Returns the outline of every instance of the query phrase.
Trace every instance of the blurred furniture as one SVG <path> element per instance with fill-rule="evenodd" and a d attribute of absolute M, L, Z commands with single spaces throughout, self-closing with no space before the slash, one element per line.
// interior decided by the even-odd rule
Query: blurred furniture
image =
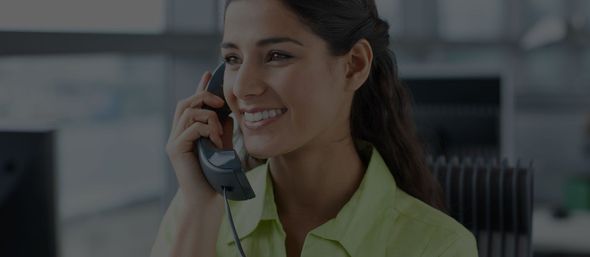
<path fill-rule="evenodd" d="M 566 183 L 565 190 L 565 206 L 570 209 L 574 209 L 590 211 L 590 174 L 581 174 L 574 176 L 570 177 Z"/>
<path fill-rule="evenodd" d="M 35 256 L 40 257 L 57 257 L 56 244 L 56 235 L 54 169 L 54 132 L 50 130 L 22 130 L 4 129 L 0 127 L 0 256 L 21 257 Z"/>
<path fill-rule="evenodd" d="M 455 76 L 407 77 L 403 79 L 412 95 L 414 116 L 419 136 L 426 143 L 429 153 L 435 156 L 443 155 L 448 156 L 483 156 L 488 157 L 507 156 L 501 152 L 502 137 L 501 128 L 501 104 L 508 102 L 502 99 L 501 90 L 501 80 L 499 76 L 468 76 L 459 74 Z"/>
<path fill-rule="evenodd" d="M 474 234 L 478 242 L 479 257 L 493 257 L 497 256 L 508 257 L 527 257 L 532 256 L 531 244 L 533 181 L 533 172 L 532 165 L 523 166 L 519 161 L 514 167 L 508 165 L 507 161 L 502 161 L 465 158 L 461 160 L 454 158 L 448 161 L 443 156 L 435 160 L 429 158 L 428 163 L 431 170 L 442 186 L 445 196 L 449 215 L 461 223 Z"/>

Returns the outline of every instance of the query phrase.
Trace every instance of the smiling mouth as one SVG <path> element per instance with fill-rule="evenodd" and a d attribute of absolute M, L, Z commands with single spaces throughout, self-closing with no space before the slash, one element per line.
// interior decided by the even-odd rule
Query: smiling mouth
<path fill-rule="evenodd" d="M 257 122 L 261 121 L 268 120 L 278 117 L 285 113 L 289 109 L 285 108 L 279 108 L 277 109 L 270 109 L 262 111 L 252 113 L 246 112 L 243 113 L 244 120 L 248 122 Z"/>

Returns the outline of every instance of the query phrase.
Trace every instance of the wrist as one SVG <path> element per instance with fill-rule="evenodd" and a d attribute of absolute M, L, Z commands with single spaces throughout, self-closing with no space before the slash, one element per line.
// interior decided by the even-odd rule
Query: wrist
<path fill-rule="evenodd" d="M 190 216 L 194 217 L 196 216 L 205 218 L 210 217 L 214 217 L 221 216 L 224 211 L 224 205 L 223 198 L 219 194 L 215 193 L 211 196 L 203 199 L 197 199 L 193 198 L 182 201 L 181 212 L 186 216 Z"/>

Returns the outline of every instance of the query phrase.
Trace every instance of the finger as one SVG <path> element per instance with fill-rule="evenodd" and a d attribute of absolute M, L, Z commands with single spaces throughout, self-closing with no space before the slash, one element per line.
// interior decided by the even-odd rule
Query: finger
<path fill-rule="evenodd" d="M 209 138 L 213 142 L 216 147 L 221 148 L 222 144 L 220 136 L 212 129 L 212 127 L 204 123 L 196 122 L 183 131 L 180 136 L 175 140 L 181 144 L 193 144 L 194 141 L 202 137 Z"/>
<path fill-rule="evenodd" d="M 194 123 L 198 122 L 213 126 L 217 134 L 222 133 L 222 126 L 217 115 L 215 111 L 203 109 L 194 109 L 190 108 L 186 109 L 179 121 L 175 129 L 174 135 L 180 135 L 184 129 L 185 130 Z"/>
<path fill-rule="evenodd" d="M 200 82 L 197 87 L 195 94 L 195 95 L 203 91 L 204 91 L 205 88 L 212 76 L 212 74 L 208 71 L 206 71 L 202 76 Z"/>
<path fill-rule="evenodd" d="M 210 79 L 212 74 L 208 71 L 206 71 L 202 76 L 200 81 L 197 87 L 196 93 L 192 96 L 183 100 L 179 101 L 176 107 L 173 122 L 173 127 L 175 123 L 176 124 L 180 115 L 187 107 L 191 105 L 191 101 L 192 103 L 194 97 L 197 96 L 199 92 L 203 91 L 203 90 Z"/>
<path fill-rule="evenodd" d="M 193 97 L 190 97 L 189 100 L 191 102 L 188 107 L 195 108 L 203 108 L 204 104 L 211 107 L 218 108 L 222 107 L 225 103 L 225 99 L 210 92 L 206 91 L 204 91 Z"/>
<path fill-rule="evenodd" d="M 223 128 L 218 116 L 217 113 L 211 110 L 200 109 L 199 111 L 199 115 L 198 115 L 194 118 L 195 122 L 200 122 L 205 123 L 209 125 L 214 125 L 215 127 L 215 131 L 220 134 L 223 134 Z"/>
<path fill-rule="evenodd" d="M 173 131 L 179 121 L 180 117 L 185 111 L 186 109 L 191 108 L 202 108 L 203 104 L 214 108 L 218 108 L 222 107 L 225 103 L 224 99 L 209 92 L 203 92 L 201 93 L 190 97 L 180 101 L 177 105 L 173 122 Z"/>
<path fill-rule="evenodd" d="M 175 110 L 171 132 L 172 135 L 176 129 L 178 122 L 179 119 L 182 114 L 185 110 L 190 105 L 189 98 L 187 98 L 182 100 L 181 100 L 178 102 L 176 107 Z"/>

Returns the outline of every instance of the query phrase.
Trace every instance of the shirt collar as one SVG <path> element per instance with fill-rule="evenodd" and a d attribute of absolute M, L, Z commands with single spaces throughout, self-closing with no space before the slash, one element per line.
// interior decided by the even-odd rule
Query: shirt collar
<path fill-rule="evenodd" d="M 394 204 L 394 200 L 397 189 L 394 179 L 383 159 L 377 150 L 376 151 L 371 145 L 368 149 L 370 156 L 369 162 L 361 183 L 351 198 L 342 208 L 335 218 L 328 221 L 310 232 L 312 234 L 328 239 L 338 241 L 346 250 L 350 256 L 361 256 L 363 255 L 359 248 L 361 242 L 367 238 L 369 234 L 377 232 L 375 229 L 381 227 L 385 214 L 389 220 L 395 219 Z"/>
<path fill-rule="evenodd" d="M 339 242 L 351 256 L 361 256 L 359 245 L 369 233 L 374 233 L 376 228 L 383 219 L 383 215 L 392 215 L 387 219 L 394 219 L 393 203 L 397 189 L 395 181 L 379 152 L 367 143 L 358 149 L 369 157 L 369 162 L 364 176 L 357 190 L 334 218 L 312 230 L 310 234 Z M 280 223 L 275 203 L 271 178 L 268 174 L 268 162 L 246 173 L 257 197 L 247 201 L 233 202 L 232 209 L 236 223 L 236 227 L 240 239 L 244 238 L 254 231 L 260 222 L 267 220 L 274 220 Z M 226 231 L 225 241 L 229 244 L 234 242 L 231 231 Z"/>
<path fill-rule="evenodd" d="M 249 236 L 254 231 L 261 221 L 274 219 L 279 220 L 275 204 L 271 178 L 267 175 L 268 167 L 268 162 L 267 162 L 245 173 L 251 186 L 255 194 L 255 197 L 249 200 L 243 201 L 229 201 L 232 214 L 238 235 L 241 240 Z M 225 242 L 228 244 L 234 243 L 233 233 L 229 227 L 221 231 Z"/>

